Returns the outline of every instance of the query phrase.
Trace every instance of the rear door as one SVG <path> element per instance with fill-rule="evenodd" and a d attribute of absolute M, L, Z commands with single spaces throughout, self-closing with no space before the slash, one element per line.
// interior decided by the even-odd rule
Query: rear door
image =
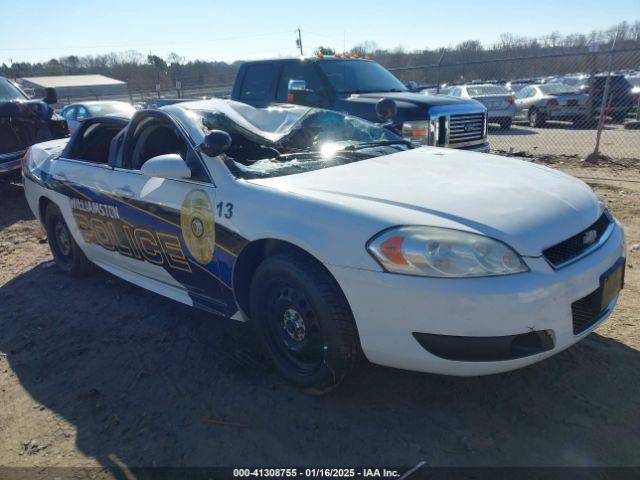
<path fill-rule="evenodd" d="M 245 69 L 242 77 L 237 100 L 259 108 L 265 107 L 274 101 L 276 86 L 276 78 L 281 62 L 260 62 L 248 65 Z"/>
<path fill-rule="evenodd" d="M 100 264 L 111 261 L 117 249 L 115 244 L 110 239 L 110 230 L 112 223 L 118 221 L 117 210 L 110 196 L 112 168 L 108 164 L 108 155 L 111 141 L 125 126 L 127 121 L 115 119 L 98 119 L 84 123 L 68 144 L 61 156 L 51 162 L 50 181 L 53 190 L 60 195 L 55 201 L 62 212 L 74 238 L 88 258 L 94 262 Z"/>
<path fill-rule="evenodd" d="M 321 108 L 326 106 L 328 100 L 327 91 L 318 72 L 316 67 L 310 62 L 290 61 L 284 63 L 280 72 L 277 85 L 275 101 L 281 103 L 296 103 L 302 105 Z M 290 80 L 301 80 L 305 82 L 305 88 L 307 91 L 303 95 L 299 95 L 294 99 L 289 97 L 289 93 L 288 88 Z"/>
<path fill-rule="evenodd" d="M 119 234 L 125 248 L 116 266 L 124 276 L 131 275 L 130 280 L 179 301 L 221 314 L 226 314 L 226 303 L 223 299 L 231 289 L 230 280 L 224 281 L 220 278 L 220 258 L 215 255 L 215 221 L 214 210 L 216 191 L 214 184 L 186 132 L 163 112 L 149 112 L 137 115 L 127 132 L 120 157 L 111 178 L 112 197 L 117 203 L 122 224 Z M 148 159 L 164 154 L 179 154 L 191 170 L 191 178 L 164 178 L 145 176 L 140 169 Z"/>

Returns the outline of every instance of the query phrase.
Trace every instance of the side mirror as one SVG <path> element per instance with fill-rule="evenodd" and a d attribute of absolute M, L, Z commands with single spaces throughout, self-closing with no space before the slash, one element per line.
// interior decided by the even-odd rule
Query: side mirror
<path fill-rule="evenodd" d="M 419 86 L 417 82 L 413 81 L 409 81 L 406 85 L 406 86 L 410 92 L 416 92 L 419 88 Z"/>
<path fill-rule="evenodd" d="M 50 105 L 55 104 L 58 102 L 57 94 L 55 88 L 54 88 L 49 87 L 45 88 L 45 96 L 43 100 L 46 103 Z"/>
<path fill-rule="evenodd" d="M 191 178 L 191 171 L 179 154 L 164 154 L 152 158 L 146 161 L 142 166 L 140 170 L 142 174 L 150 177 L 173 178 Z"/>
<path fill-rule="evenodd" d="M 307 88 L 305 80 L 290 79 L 288 83 L 287 102 L 293 104 L 321 107 L 326 106 L 327 102 L 326 92 L 322 91 L 318 91 Z"/>
<path fill-rule="evenodd" d="M 212 130 L 205 136 L 204 141 L 200 144 L 199 149 L 201 151 L 206 155 L 213 158 L 225 153 L 230 147 L 232 143 L 232 139 L 228 133 L 220 130 Z"/>
<path fill-rule="evenodd" d="M 304 92 L 307 90 L 306 85 L 306 81 L 297 79 L 290 79 L 288 83 L 288 100 L 292 102 L 297 92 Z"/>
<path fill-rule="evenodd" d="M 379 118 L 384 121 L 389 121 L 396 116 L 397 112 L 397 106 L 395 101 L 389 98 L 383 98 L 376 103 L 376 113 Z"/>

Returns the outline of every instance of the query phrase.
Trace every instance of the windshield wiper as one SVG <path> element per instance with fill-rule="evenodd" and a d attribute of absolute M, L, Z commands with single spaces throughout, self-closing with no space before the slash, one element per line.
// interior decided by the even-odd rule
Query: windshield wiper
<path fill-rule="evenodd" d="M 410 147 L 414 146 L 407 140 L 403 140 L 400 139 L 396 140 L 385 140 L 381 141 L 365 142 L 347 146 L 342 150 L 349 151 L 353 151 L 373 147 L 382 146 L 401 145 L 405 145 Z"/>

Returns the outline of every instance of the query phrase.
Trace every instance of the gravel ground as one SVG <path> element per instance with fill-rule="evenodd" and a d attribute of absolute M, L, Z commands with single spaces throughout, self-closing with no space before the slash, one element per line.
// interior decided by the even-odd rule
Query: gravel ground
<path fill-rule="evenodd" d="M 592 184 L 625 226 L 630 250 L 625 288 L 613 317 L 580 344 L 542 363 L 514 372 L 479 378 L 458 378 L 406 372 L 365 364 L 332 395 L 311 398 L 288 386 L 268 367 L 242 324 L 213 317 L 137 288 L 101 271 L 81 281 L 66 277 L 53 266 L 44 233 L 29 211 L 19 185 L 0 185 L 0 460 L 0 466 L 107 466 L 115 468 L 103 478 L 126 478 L 120 473 L 132 466 L 297 465 L 414 465 L 424 459 L 431 465 L 491 465 L 495 466 L 578 465 L 624 466 L 640 464 L 640 418 L 637 400 L 640 396 L 640 274 L 640 229 L 640 183 L 598 181 Z M 578 173 L 584 169 L 579 162 L 569 159 L 557 164 Z"/>
<path fill-rule="evenodd" d="M 489 133 L 489 142 L 493 150 L 508 152 L 522 152 L 532 155 L 577 155 L 583 158 L 593 151 L 596 141 L 596 129 L 574 127 L 570 122 L 548 122 L 543 128 L 533 128 L 522 122 L 517 122 L 509 130 L 502 130 L 490 124 Z M 607 125 L 601 136 L 601 144 L 600 149 L 602 153 L 613 158 L 629 158 L 640 159 L 640 129 L 626 129 L 621 125 Z"/>

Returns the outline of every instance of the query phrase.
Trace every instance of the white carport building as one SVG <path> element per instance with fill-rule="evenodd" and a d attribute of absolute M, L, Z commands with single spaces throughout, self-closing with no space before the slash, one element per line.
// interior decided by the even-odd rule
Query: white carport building
<path fill-rule="evenodd" d="M 31 77 L 19 78 L 18 83 L 26 89 L 34 92 L 36 98 L 45 96 L 45 88 L 55 88 L 57 94 L 60 101 L 76 101 L 82 99 L 91 99 L 95 100 L 105 98 L 128 97 L 128 83 L 98 74 L 90 74 L 88 75 L 71 75 L 51 76 Z"/>

